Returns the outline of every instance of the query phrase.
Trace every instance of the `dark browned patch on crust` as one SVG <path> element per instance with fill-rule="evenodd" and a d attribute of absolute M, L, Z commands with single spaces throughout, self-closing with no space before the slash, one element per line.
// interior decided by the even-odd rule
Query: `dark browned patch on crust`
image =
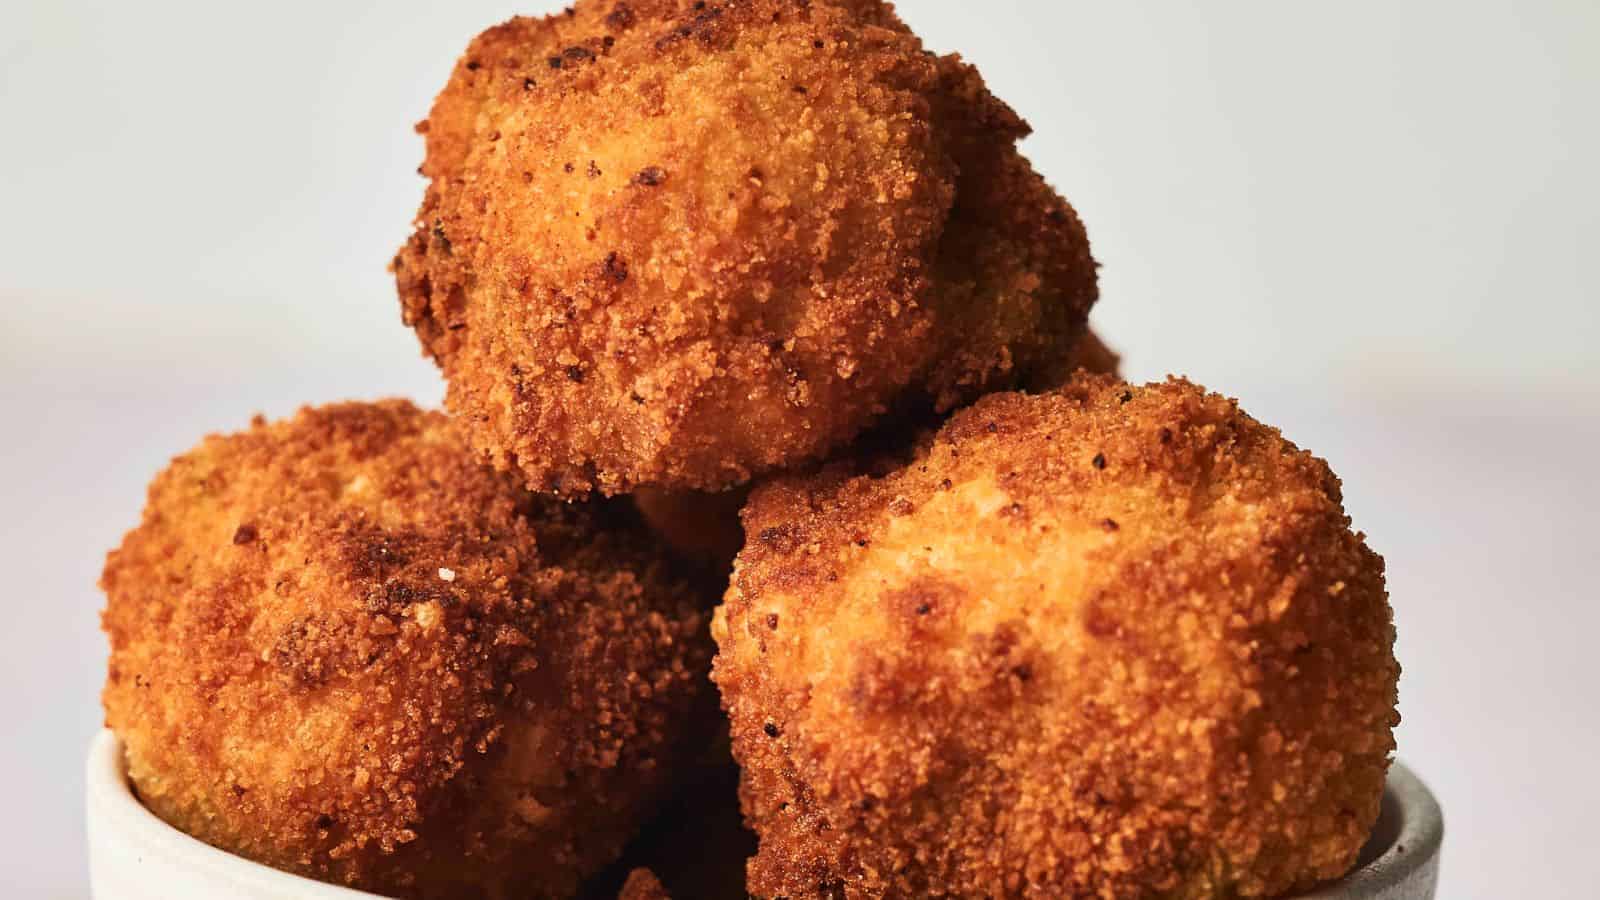
<path fill-rule="evenodd" d="M 718 39 L 718 23 L 723 15 L 722 5 L 710 6 L 703 4 L 697 4 L 690 15 L 686 16 L 676 25 L 656 39 L 655 48 L 662 51 L 667 50 L 682 42 L 693 40 L 706 47 L 712 46 Z"/>
<path fill-rule="evenodd" d="M 612 30 L 621 31 L 630 28 L 636 21 L 634 13 L 627 3 L 617 3 L 604 19 L 606 23 Z"/>
<path fill-rule="evenodd" d="M 629 274 L 627 261 L 614 251 L 606 256 L 603 265 L 603 271 L 608 278 L 618 284 L 626 282 Z"/>
<path fill-rule="evenodd" d="M 917 579 L 903 587 L 886 594 L 883 599 L 884 604 L 897 621 L 917 629 L 931 627 L 937 621 L 949 620 L 958 615 L 964 594 L 963 588 L 931 576 Z"/>

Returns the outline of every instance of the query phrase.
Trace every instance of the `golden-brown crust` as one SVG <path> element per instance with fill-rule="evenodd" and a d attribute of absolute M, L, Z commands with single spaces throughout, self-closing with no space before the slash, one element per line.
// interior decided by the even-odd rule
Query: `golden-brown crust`
<path fill-rule="evenodd" d="M 609 862 L 659 794 L 684 714 L 700 691 L 707 657 L 699 599 L 667 576 L 652 543 L 617 523 L 603 506 L 566 505 L 528 495 L 510 476 L 484 468 L 443 416 L 400 401 L 307 408 L 291 419 L 207 440 L 156 476 L 141 523 L 109 556 L 101 583 L 109 599 L 103 618 L 112 651 L 104 698 L 107 722 L 126 742 L 130 775 L 143 801 L 158 815 L 209 843 L 281 868 L 391 894 L 471 896 L 570 894 L 581 876 Z"/>
<path fill-rule="evenodd" d="M 730 716 L 745 815 L 762 839 L 749 871 L 752 894 L 795 898 L 835 896 L 1263 896 L 1304 887 L 1347 870 L 1375 819 L 1392 744 L 1398 670 L 1381 561 L 1351 529 L 1329 467 L 1220 398 L 1181 380 L 1141 387 L 1083 374 L 1055 394 L 994 394 L 955 416 L 906 468 L 884 477 L 853 477 L 845 468 L 758 486 L 743 516 L 748 539 L 712 629 L 720 647 L 713 673 Z"/>
<path fill-rule="evenodd" d="M 761 472 L 814 459 L 842 445 L 909 393 L 925 393 L 946 409 L 1054 361 L 1077 335 L 1096 293 L 1083 225 L 1013 148 L 1027 126 L 958 58 L 929 55 L 885 4 L 874 2 L 587 0 L 561 16 L 508 21 L 473 40 L 425 123 L 428 187 L 412 236 L 393 261 L 404 317 L 449 379 L 447 406 L 467 423 L 472 441 L 501 465 L 520 467 L 533 488 L 563 493 L 627 491 L 638 485 L 718 490 Z"/>

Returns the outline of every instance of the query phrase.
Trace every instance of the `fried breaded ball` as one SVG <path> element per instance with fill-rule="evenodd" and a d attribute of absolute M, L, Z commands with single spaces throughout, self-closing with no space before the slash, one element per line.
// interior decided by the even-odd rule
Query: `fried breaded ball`
<path fill-rule="evenodd" d="M 1135 388 L 1110 377 L 1080 376 L 1056 394 L 994 394 L 955 416 L 901 471 L 876 479 L 839 471 L 757 487 L 743 517 L 749 538 L 712 631 L 720 646 L 713 672 L 731 719 L 745 815 L 761 840 L 748 872 L 752 894 L 770 897 L 1202 897 L 1275 895 L 1344 873 L 1377 817 L 1396 721 L 1397 666 L 1381 560 L 1349 526 L 1337 480 L 1325 463 L 1240 411 L 1235 403 L 1181 380 Z"/>
<path fill-rule="evenodd" d="M 511 19 L 474 39 L 424 122 L 428 187 L 411 237 L 392 261 L 404 318 L 448 378 L 447 404 L 498 465 L 520 468 L 533 488 L 561 493 L 631 491 L 636 485 L 720 491 L 768 470 L 820 458 L 905 399 L 924 396 L 945 410 L 1059 360 L 1077 338 L 1096 295 L 1095 270 L 1079 218 L 1014 149 L 1029 127 L 958 58 L 930 55 L 885 4 L 868 0 L 753 0 L 701 3 L 684 0 L 582 0 L 564 15 Z"/>
<path fill-rule="evenodd" d="M 143 802 L 166 821 L 211 844 L 279 868 L 387 894 L 464 897 L 570 896 L 582 876 L 610 862 L 665 789 L 685 711 L 698 702 L 710 653 L 700 600 L 668 578 L 653 542 L 611 520 L 607 509 L 537 498 L 482 463 L 444 417 L 400 401 L 307 408 L 288 420 L 206 440 L 155 478 L 141 522 L 109 556 L 103 576 L 111 657 L 104 697 L 107 724 L 125 741 L 129 775 Z"/>

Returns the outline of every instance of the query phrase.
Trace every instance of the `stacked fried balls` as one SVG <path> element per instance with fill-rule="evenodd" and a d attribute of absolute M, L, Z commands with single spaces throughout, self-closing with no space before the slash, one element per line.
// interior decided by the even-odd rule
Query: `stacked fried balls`
<path fill-rule="evenodd" d="M 411 897 L 1268 897 L 1303 890 L 1348 871 L 1375 820 L 1394 741 L 1398 670 L 1382 562 L 1352 527 L 1330 468 L 1224 398 L 1178 378 L 1136 387 L 1117 377 L 1118 357 L 1087 328 L 1097 273 L 1079 217 L 1015 148 L 1030 128 L 958 57 L 930 53 L 887 4 L 868 0 L 585 0 L 553 17 L 513 19 L 473 39 L 424 122 L 426 191 L 412 232 L 392 262 L 403 318 L 448 382 L 444 412 L 392 400 L 324 405 L 202 442 L 155 477 L 141 522 L 109 556 L 102 579 L 111 656 L 103 703 L 139 799 L 160 818 L 210 844 L 282 870 L 387 895 Z"/>

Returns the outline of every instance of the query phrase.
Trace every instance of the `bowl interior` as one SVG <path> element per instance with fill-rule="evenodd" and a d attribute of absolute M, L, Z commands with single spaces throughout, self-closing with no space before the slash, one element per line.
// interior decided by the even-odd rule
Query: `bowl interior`
<path fill-rule="evenodd" d="M 214 848 L 166 824 L 140 804 L 126 777 L 122 743 L 110 730 L 102 730 L 91 743 L 87 775 L 87 807 L 92 888 L 96 900 L 199 900 L 222 896 L 261 900 L 353 900 L 377 896 L 285 873 Z M 1426 900 L 1434 896 L 1443 830 L 1442 812 L 1430 792 L 1410 770 L 1398 762 L 1391 767 L 1378 822 L 1359 857 L 1357 868 L 1344 878 L 1302 896 L 1302 900 Z"/>

